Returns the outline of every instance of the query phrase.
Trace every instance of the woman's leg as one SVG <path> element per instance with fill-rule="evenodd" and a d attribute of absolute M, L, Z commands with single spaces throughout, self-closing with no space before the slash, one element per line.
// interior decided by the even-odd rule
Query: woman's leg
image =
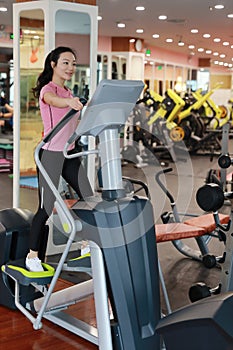
<path fill-rule="evenodd" d="M 93 191 L 91 187 L 90 183 L 88 179 L 87 174 L 81 162 L 81 158 L 75 158 L 71 159 L 65 159 L 63 168 L 62 175 L 65 180 L 75 191 L 78 195 L 80 199 L 84 199 L 87 197 L 93 196 Z"/>
<path fill-rule="evenodd" d="M 75 158 L 71 159 L 66 159 L 64 165 L 62 175 L 65 180 L 74 190 L 78 195 L 80 199 L 84 200 L 87 197 L 93 196 L 93 192 L 89 181 L 85 170 L 82 164 L 81 163 L 81 159 L 79 158 Z M 81 250 L 81 255 L 85 255 L 85 254 L 89 253 L 90 249 L 88 244 L 86 241 L 82 241 Z"/>
<path fill-rule="evenodd" d="M 29 246 L 30 250 L 26 260 L 26 266 L 32 271 L 42 271 L 41 261 L 38 258 L 38 253 L 46 222 L 51 214 L 54 206 L 55 197 L 53 192 L 48 185 L 46 180 L 39 171 L 38 175 L 39 189 L 39 204 L 38 209 L 34 216 L 31 227 L 29 241 Z M 42 164 L 56 188 L 58 188 L 61 173 L 64 159 L 62 152 L 54 152 L 50 151 L 42 150 L 40 157 Z M 30 268 L 30 263 L 32 265 Z"/>

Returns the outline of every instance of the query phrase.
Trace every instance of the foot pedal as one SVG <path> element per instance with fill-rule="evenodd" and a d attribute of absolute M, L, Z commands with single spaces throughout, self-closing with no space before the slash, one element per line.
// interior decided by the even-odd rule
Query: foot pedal
<path fill-rule="evenodd" d="M 71 259 L 67 262 L 67 266 L 70 267 L 78 267 L 91 268 L 91 262 L 90 253 L 86 253 L 88 254 L 85 254 L 76 258 Z"/>
<path fill-rule="evenodd" d="M 44 285 L 50 283 L 53 277 L 55 269 L 51 266 L 45 263 L 42 263 L 44 270 L 43 272 L 32 272 L 27 270 L 25 265 L 25 261 L 24 259 L 20 259 L 15 261 L 9 262 L 4 265 L 2 265 L 1 270 L 15 280 L 16 280 L 20 283 L 19 284 L 27 286 L 33 283 L 40 285 Z"/>

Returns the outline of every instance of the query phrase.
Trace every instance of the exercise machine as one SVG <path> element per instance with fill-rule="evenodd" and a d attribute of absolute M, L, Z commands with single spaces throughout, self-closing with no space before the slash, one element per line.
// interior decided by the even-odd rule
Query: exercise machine
<path fill-rule="evenodd" d="M 99 85 L 84 114 L 75 133 L 68 141 L 64 151 L 66 157 L 82 156 L 92 154 L 99 154 L 103 186 L 101 195 L 87 198 L 69 210 L 48 176 L 39 159 L 39 151 L 65 124 L 73 116 L 74 111 L 69 112 L 63 119 L 37 147 L 35 154 L 36 163 L 54 193 L 56 198 L 55 207 L 68 240 L 55 272 L 51 272 L 49 267 L 44 265 L 45 271 L 40 273 L 30 273 L 12 261 L 2 266 L 2 273 L 15 282 L 16 289 L 21 285 L 42 284 L 43 273 L 48 279 L 44 297 L 32 300 L 21 307 L 21 299 L 17 307 L 32 321 L 34 329 L 41 329 L 41 319 L 45 318 L 98 345 L 100 350 L 132 350 L 149 349 L 158 350 L 162 347 L 159 334 L 163 336 L 167 350 L 174 349 L 184 350 L 204 349 L 200 344 L 205 344 L 205 349 L 213 350 L 226 349 L 233 344 L 233 331 L 226 327 L 226 321 L 231 322 L 233 297 L 231 293 L 211 300 L 207 304 L 204 300 L 161 319 L 159 288 L 159 277 L 153 209 L 149 198 L 135 196 L 131 197 L 126 195 L 122 182 L 119 137 L 119 127 L 124 124 L 128 116 L 143 88 L 143 83 L 136 81 L 115 81 L 103 80 Z M 72 242 L 81 239 L 88 240 L 91 252 L 92 279 L 58 292 L 53 291 L 64 265 Z M 95 301 L 97 328 L 89 325 L 62 310 L 93 293 Z M 81 135 L 91 135 L 99 139 L 98 148 L 69 155 L 67 151 L 70 145 Z M 198 314 L 198 328 L 194 326 Z M 36 315 L 31 314 L 31 309 L 36 310 Z M 175 329 L 170 331 L 173 321 Z M 183 326 L 186 321 L 191 327 Z M 21 296 L 16 293 L 15 300 Z M 39 290 L 43 294 L 43 287 Z M 220 316 L 216 319 L 216 312 Z M 112 308 L 110 313 L 109 302 Z M 199 320 L 205 319 L 204 323 Z"/>
<path fill-rule="evenodd" d="M 166 168 L 156 173 L 155 178 L 157 183 L 169 200 L 171 207 L 171 212 L 167 211 L 161 214 L 161 219 L 164 224 L 175 223 L 181 223 L 181 216 L 186 218 L 183 221 L 183 225 L 188 225 L 194 228 L 196 227 L 196 234 L 193 233 L 193 237 L 196 241 L 199 250 L 196 250 L 186 243 L 184 239 L 178 239 L 179 235 L 175 233 L 177 229 L 174 232 L 173 239 L 170 239 L 174 247 L 183 255 L 192 259 L 203 262 L 204 266 L 212 269 L 222 257 L 217 257 L 210 253 L 208 245 L 213 237 L 218 239 L 221 242 L 225 243 L 225 236 L 222 231 L 228 231 L 230 226 L 229 219 L 229 215 L 221 214 L 211 215 L 213 214 L 208 214 L 198 215 L 186 213 L 179 213 L 174 197 L 162 182 L 161 177 L 166 174 L 172 172 L 173 168 Z M 180 234 L 182 238 L 182 232 L 181 227 L 177 227 Z M 187 238 L 184 231 L 183 238 Z M 157 228 L 156 232 L 158 232 L 158 225 Z"/>
<path fill-rule="evenodd" d="M 44 297 L 37 299 L 33 302 L 33 309 L 37 312 L 36 316 L 31 315 L 29 308 L 31 304 L 19 308 L 32 321 L 34 329 L 40 329 L 42 317 L 47 319 L 98 345 L 101 350 L 122 349 L 160 349 L 160 339 L 155 329 L 160 317 L 159 284 L 154 223 L 152 206 L 149 198 L 131 197 L 126 197 L 122 182 L 119 137 L 119 128 L 124 124 L 143 88 L 144 84 L 140 81 L 111 81 L 105 80 L 100 83 L 85 112 L 74 135 L 70 139 L 64 152 L 66 157 L 83 156 L 91 154 L 98 154 L 100 159 L 103 187 L 101 196 L 86 198 L 85 202 L 80 202 L 70 211 L 64 203 L 59 193 L 50 180 L 38 157 L 40 148 L 58 132 L 73 115 L 72 110 L 38 146 L 35 153 L 36 162 L 41 172 L 56 196 L 55 208 L 61 220 L 64 232 L 68 239 L 66 246 Z M 72 290 L 54 292 L 54 288 L 66 260 L 72 241 L 86 239 L 90 244 L 91 256 L 92 279 L 83 283 L 73 286 Z M 88 325 L 61 311 L 64 307 L 93 293 L 95 301 L 97 328 Z M 81 152 L 75 155 L 68 155 L 67 151 L 70 145 L 82 135 L 91 135 L 99 139 L 98 149 Z M 4 264 L 3 271 L 8 277 L 16 281 L 16 285 L 29 282 L 25 280 L 25 270 L 13 266 L 12 262 Z M 34 277 L 30 273 L 30 283 L 36 284 L 41 276 Z M 113 315 L 110 320 L 108 299 L 110 302 Z"/>
<path fill-rule="evenodd" d="M 223 234 L 225 234 L 225 247 L 223 256 L 221 260 L 221 276 L 220 281 L 218 285 L 214 287 L 210 287 L 202 282 L 195 284 L 190 288 L 189 294 L 191 302 L 198 300 L 223 292 L 231 291 L 233 288 L 232 272 L 233 262 L 232 254 L 233 246 L 232 234 L 229 230 L 224 233 L 225 230 L 223 226 L 221 229 Z M 215 216 L 218 210 L 223 207 L 226 200 L 230 201 L 231 205 L 233 198 L 233 194 L 232 190 L 227 192 L 220 182 L 220 184 L 215 182 L 211 183 L 207 183 L 198 189 L 196 197 L 198 205 L 205 211 L 213 211 Z M 227 168 L 233 163 L 232 158 L 227 154 L 222 154 L 218 160 L 220 167 Z"/>

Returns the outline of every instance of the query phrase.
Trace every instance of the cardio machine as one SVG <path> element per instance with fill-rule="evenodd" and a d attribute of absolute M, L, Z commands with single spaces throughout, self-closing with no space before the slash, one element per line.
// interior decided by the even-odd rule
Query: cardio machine
<path fill-rule="evenodd" d="M 44 264 L 45 272 L 40 274 L 27 272 L 12 261 L 2 266 L 2 274 L 15 281 L 17 292 L 19 286 L 40 285 L 49 285 L 45 295 L 22 305 L 19 293 L 16 294 L 17 307 L 32 321 L 34 329 L 41 329 L 41 319 L 45 318 L 98 345 L 100 350 L 122 350 L 161 349 L 160 333 L 164 338 L 167 350 L 204 349 L 199 343 L 206 344 L 205 349 L 227 349 L 226 345 L 233 345 L 233 332 L 225 327 L 224 320 L 233 315 L 233 297 L 231 293 L 210 301 L 208 305 L 203 301 L 181 310 L 179 314 L 173 313 L 161 319 L 158 266 L 153 209 L 149 199 L 137 196 L 127 197 L 122 182 L 119 139 L 118 137 L 119 129 L 125 122 L 143 88 L 143 83 L 136 81 L 115 81 L 103 80 L 99 85 L 84 114 L 75 133 L 68 142 L 64 151 L 65 156 L 74 156 L 67 153 L 70 144 L 81 135 L 91 135 L 99 139 L 98 149 L 80 152 L 75 156 L 82 156 L 90 154 L 99 154 L 100 160 L 103 186 L 102 195 L 87 198 L 69 210 L 48 177 L 46 171 L 42 166 L 38 156 L 40 148 L 58 132 L 73 115 L 75 111 L 71 111 L 37 147 L 35 157 L 38 166 L 56 196 L 55 206 L 68 240 L 55 272 L 51 272 L 49 267 Z M 91 256 L 92 280 L 72 286 L 66 290 L 54 292 L 54 288 L 67 257 L 72 241 L 86 239 L 90 243 Z M 63 312 L 62 309 L 94 292 L 97 328 L 88 325 Z M 189 342 L 193 336 L 196 340 L 194 348 Z M 177 334 L 183 336 L 177 343 Z M 219 311 L 220 315 L 216 321 L 215 314 Z M 0 303 L 4 306 L 4 300 L 0 296 Z M 37 312 L 35 316 L 30 313 L 32 309 Z M 184 327 L 186 321 L 191 327 Z M 173 321 L 175 328 L 170 330 Z M 109 302 L 111 306 L 111 317 L 109 310 Z M 196 332 L 200 332 L 201 336 L 196 336 Z M 198 322 L 205 317 L 205 322 Z M 198 328 L 193 327 L 196 321 Z M 46 281 L 41 281 L 46 275 Z"/>

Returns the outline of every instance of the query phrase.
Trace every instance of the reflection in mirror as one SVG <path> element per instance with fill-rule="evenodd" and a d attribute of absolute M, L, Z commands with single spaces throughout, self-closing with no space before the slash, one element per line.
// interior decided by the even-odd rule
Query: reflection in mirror
<path fill-rule="evenodd" d="M 187 83 L 187 87 L 188 91 L 196 91 L 197 89 L 197 70 L 195 69 L 189 69 Z"/>
<path fill-rule="evenodd" d="M 69 88 L 72 90 L 74 95 L 81 97 L 89 98 L 90 82 L 90 17 L 87 13 L 83 13 L 70 11 L 58 10 L 56 14 L 55 21 L 55 40 L 56 46 L 67 46 L 73 48 L 77 55 L 77 69 L 76 73 L 68 84 Z"/>
<path fill-rule="evenodd" d="M 43 10 L 35 10 L 21 11 L 20 16 L 20 172 L 21 176 L 34 174 L 36 171 L 33 152 L 38 142 L 41 138 L 42 130 L 42 124 L 39 110 L 38 101 L 33 97 L 32 89 L 35 85 L 38 77 L 43 67 L 44 59 L 44 17 Z"/>
<path fill-rule="evenodd" d="M 126 58 L 118 55 L 113 55 L 112 58 L 112 79 L 125 80 L 126 78 Z"/>
<path fill-rule="evenodd" d="M 101 80 L 109 78 L 108 77 L 108 57 L 109 56 L 105 55 L 98 54 L 97 57 L 97 85 Z"/>

